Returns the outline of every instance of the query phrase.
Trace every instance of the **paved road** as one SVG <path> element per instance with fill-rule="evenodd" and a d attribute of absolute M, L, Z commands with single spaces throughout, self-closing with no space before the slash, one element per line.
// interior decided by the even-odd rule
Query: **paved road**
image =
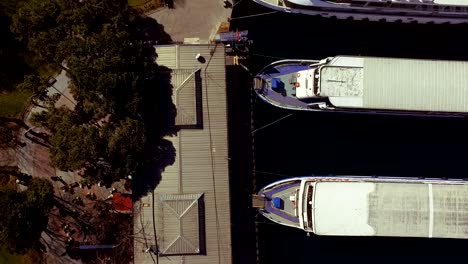
<path fill-rule="evenodd" d="M 173 41 L 182 41 L 186 38 L 199 38 L 201 43 L 207 43 L 211 36 L 214 35 L 220 22 L 227 21 L 228 17 L 230 17 L 232 9 L 224 8 L 222 0 L 174 0 L 174 9 L 162 8 L 148 15 L 157 20 L 157 22 L 163 25 L 165 30 L 171 37 Z"/>

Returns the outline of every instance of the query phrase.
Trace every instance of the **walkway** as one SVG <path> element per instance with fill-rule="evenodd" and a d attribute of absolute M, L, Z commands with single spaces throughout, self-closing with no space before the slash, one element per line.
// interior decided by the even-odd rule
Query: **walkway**
<path fill-rule="evenodd" d="M 232 8 L 224 8 L 222 0 L 199 0 L 195 1 L 191 0 L 174 0 L 174 9 L 162 8 L 148 15 L 164 26 L 164 30 L 169 34 L 174 42 L 180 42 L 184 41 L 184 38 L 199 38 L 201 43 L 207 43 L 216 32 L 220 23 L 226 21 L 231 15 Z"/>

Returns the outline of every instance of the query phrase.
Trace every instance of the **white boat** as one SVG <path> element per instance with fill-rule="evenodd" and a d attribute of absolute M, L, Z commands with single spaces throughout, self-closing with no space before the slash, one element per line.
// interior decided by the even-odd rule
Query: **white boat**
<path fill-rule="evenodd" d="M 263 188 L 254 197 L 253 204 L 263 216 L 279 224 L 296 228 L 318 235 L 337 236 L 385 236 L 404 237 L 449 238 L 468 239 L 468 182 L 463 180 L 407 178 L 341 176 L 343 177 L 298 177 L 275 182 Z"/>
<path fill-rule="evenodd" d="M 308 60 L 283 60 L 272 63 L 259 72 L 254 79 L 254 88 L 259 97 L 265 101 L 278 107 L 295 110 L 317 111 L 355 112 L 406 114 L 441 115 L 465 116 L 468 112 L 468 61 L 451 61 L 389 58 L 345 56 L 335 56 L 318 61 Z"/>
<path fill-rule="evenodd" d="M 468 23 L 468 1 L 464 0 L 252 0 L 257 3 L 275 10 L 293 13 L 312 15 L 330 18 L 357 20 L 398 22 L 403 23 L 430 23 L 441 24 L 445 23 L 452 24 Z"/>

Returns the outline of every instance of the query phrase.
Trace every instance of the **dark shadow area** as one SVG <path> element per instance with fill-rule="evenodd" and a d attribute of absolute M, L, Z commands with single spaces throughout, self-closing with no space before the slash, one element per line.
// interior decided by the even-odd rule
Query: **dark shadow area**
<path fill-rule="evenodd" d="M 171 76 L 172 70 L 164 66 L 157 66 L 155 70 L 155 75 L 148 80 L 142 95 L 144 101 L 143 106 L 143 118 L 152 138 L 154 137 L 157 140 L 167 135 L 175 135 L 179 129 L 175 125 L 175 118 L 177 114 L 175 105 L 172 101 L 173 88 Z"/>
<path fill-rule="evenodd" d="M 164 2 L 164 6 L 169 7 L 167 8 L 173 9 L 174 7 L 174 0 L 163 0 Z"/>
<path fill-rule="evenodd" d="M 151 155 L 152 159 L 146 163 L 141 172 L 139 176 L 134 178 L 133 185 L 133 199 L 137 200 L 154 190 L 159 183 L 161 179 L 161 175 L 166 167 L 172 165 L 175 161 L 176 151 L 174 147 L 171 142 L 165 139 L 161 139 L 161 141 L 158 146 L 158 147 L 148 154 Z"/>
<path fill-rule="evenodd" d="M 37 144 L 41 145 L 48 148 L 50 147 L 50 143 L 47 134 L 38 133 L 37 132 L 35 136 L 31 129 L 24 134 L 25 138 L 26 138 Z"/>
<path fill-rule="evenodd" d="M 3 4 L 0 3 L 0 79 L 0 96 L 3 91 L 11 91 L 15 89 L 17 84 L 22 83 L 24 74 L 29 74 L 32 70 L 25 61 L 23 55 L 25 48 L 21 44 L 16 41 L 13 33 L 11 33 L 10 28 L 11 21 L 9 15 L 5 14 Z"/>
<path fill-rule="evenodd" d="M 154 46 L 156 44 L 161 45 L 168 44 L 172 42 L 171 36 L 164 30 L 164 25 L 160 24 L 154 19 L 141 14 L 137 16 L 132 22 L 135 29 L 134 35 L 135 33 L 139 40 L 140 39 L 151 42 Z"/>
<path fill-rule="evenodd" d="M 272 10 L 257 4 L 252 1 L 240 1 L 234 8 L 232 14 L 231 29 L 249 30 L 249 39 L 253 40 L 253 44 L 250 48 L 253 66 L 250 70 L 256 74 L 262 67 L 273 61 L 285 58 L 292 59 L 322 59 L 329 56 L 344 55 L 353 55 L 429 59 L 468 60 L 466 49 L 468 45 L 468 25 L 399 24 L 395 23 L 356 21 L 330 19 L 304 15 L 291 14 L 280 12 L 273 14 L 236 19 L 236 17 L 241 17 L 272 12 Z"/>
<path fill-rule="evenodd" d="M 202 56 L 197 56 L 196 58 L 200 63 L 204 64 L 206 61 L 206 59 Z"/>
<path fill-rule="evenodd" d="M 229 164 L 230 182 L 231 218 L 231 229 L 232 245 L 233 263 L 240 263 L 251 264 L 256 263 L 256 243 L 254 219 L 254 215 L 255 211 L 251 208 L 251 196 L 253 192 L 253 183 L 252 172 L 253 168 L 252 157 L 251 118 L 251 112 L 250 101 L 251 91 L 250 86 L 251 78 L 250 74 L 241 67 L 237 66 L 226 66 L 226 80 L 228 116 L 228 132 L 229 156 L 230 160 Z"/>
<path fill-rule="evenodd" d="M 143 102 L 142 116 L 147 130 L 147 144 L 144 156 L 145 161 L 133 182 L 133 198 L 137 200 L 151 191 L 158 185 L 161 179 L 161 174 L 167 166 L 172 165 L 175 160 L 176 151 L 171 142 L 162 137 L 176 134 L 179 129 L 175 126 L 176 108 L 172 101 L 173 85 L 172 87 L 171 74 L 172 70 L 164 66 L 156 66 L 155 71 L 155 75 L 147 80 L 142 94 Z"/>
<path fill-rule="evenodd" d="M 205 208 L 204 195 L 203 195 L 199 198 L 198 203 L 198 219 L 199 239 L 199 254 L 201 255 L 205 255 L 207 254 L 206 249 L 206 223 L 205 218 L 206 220 L 205 212 Z"/>
<path fill-rule="evenodd" d="M 228 0 L 223 0 L 223 7 L 226 8 L 232 8 L 233 6 L 233 4 Z"/>
<path fill-rule="evenodd" d="M 440 118 L 400 117 L 323 113 L 305 113 L 281 110 L 258 100 L 255 106 L 256 128 L 262 127 L 290 114 L 293 115 L 265 128 L 258 130 L 255 134 L 256 190 L 275 181 L 297 176 L 322 175 L 368 175 L 410 177 L 456 178 L 460 179 L 467 178 L 468 169 L 465 165 L 468 155 L 465 150 L 468 146 L 468 123 L 466 119 Z M 432 263 L 435 259 L 455 261 L 465 256 L 461 249 L 468 246 L 468 240 L 415 238 L 353 237 L 329 237 L 312 235 L 309 239 L 302 230 L 282 226 L 259 216 L 258 230 L 260 263 L 302 263 L 309 253 L 305 253 L 312 249 L 317 253 L 317 258 L 324 256 L 332 263 L 341 263 L 347 261 L 350 255 L 356 256 L 364 263 L 375 263 L 375 259 L 385 259 L 389 262 L 399 262 L 402 255 L 409 259 Z M 282 245 L 278 251 L 276 241 L 292 241 Z M 451 254 L 443 253 L 449 249 Z M 423 252 L 432 252 L 429 256 Z"/>

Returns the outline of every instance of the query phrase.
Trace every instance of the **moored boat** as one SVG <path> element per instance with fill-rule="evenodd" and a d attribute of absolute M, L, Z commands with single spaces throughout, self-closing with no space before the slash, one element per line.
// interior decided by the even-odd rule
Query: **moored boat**
<path fill-rule="evenodd" d="M 283 60 L 275 62 L 267 66 L 258 73 L 254 79 L 254 89 L 260 98 L 275 106 L 287 109 L 311 111 L 359 112 L 422 115 L 435 115 L 466 116 L 468 112 L 468 61 L 453 61 L 410 59 L 349 56 L 337 56 L 319 60 Z"/>
<path fill-rule="evenodd" d="M 261 189 L 254 197 L 254 203 L 259 210 L 260 214 L 276 223 L 300 229 L 318 235 L 343 236 L 381 236 L 441 238 L 449 238 L 468 239 L 468 182 L 463 180 L 449 179 L 436 179 L 346 176 L 334 177 L 312 177 L 298 177 L 275 182 Z"/>
<path fill-rule="evenodd" d="M 410 23 L 460 24 L 468 22 L 468 2 L 461 0 L 414 0 L 410 1 L 400 0 L 252 0 L 257 3 L 275 10 L 287 12 L 332 18 L 358 20 Z"/>

